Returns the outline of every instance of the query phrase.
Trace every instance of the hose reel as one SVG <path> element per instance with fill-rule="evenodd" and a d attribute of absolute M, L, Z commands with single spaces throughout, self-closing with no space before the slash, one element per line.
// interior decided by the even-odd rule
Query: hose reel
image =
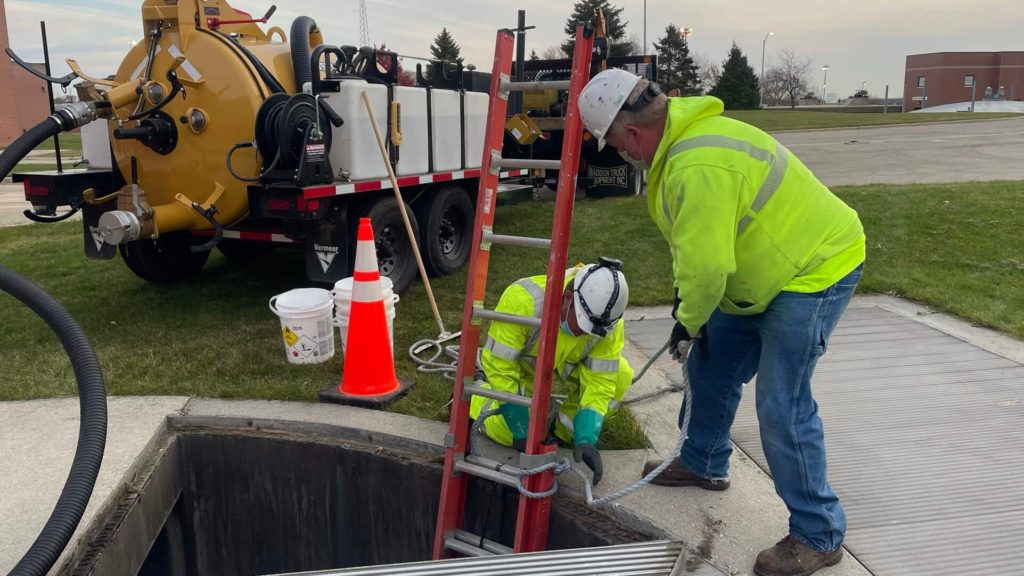
<path fill-rule="evenodd" d="M 335 179 L 329 160 L 329 154 L 332 138 L 330 125 L 341 126 L 341 118 L 316 96 L 302 93 L 297 95 L 274 94 L 267 99 L 258 111 L 255 129 L 256 145 L 263 162 L 261 180 L 265 182 L 288 182 L 300 186 L 331 183 Z"/>

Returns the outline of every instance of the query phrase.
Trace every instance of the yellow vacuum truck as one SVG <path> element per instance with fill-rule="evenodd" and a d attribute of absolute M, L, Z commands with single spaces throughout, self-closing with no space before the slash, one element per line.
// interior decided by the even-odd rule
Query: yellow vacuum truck
<path fill-rule="evenodd" d="M 79 101 L 63 107 L 21 137 L 0 155 L 0 171 L 6 175 L 29 151 L 58 132 L 82 128 L 84 169 L 15 175 L 33 208 L 25 214 L 35 221 L 52 222 L 82 211 L 85 253 L 92 258 L 111 259 L 118 250 L 132 272 L 152 282 L 171 282 L 198 273 L 215 247 L 229 258 L 248 258 L 277 246 L 303 248 L 309 279 L 328 283 L 350 275 L 357 219 L 372 217 L 381 269 L 400 293 L 415 279 L 417 267 L 363 99 L 365 93 L 384 132 L 392 166 L 409 207 L 429 271 L 439 275 L 456 271 L 468 258 L 491 75 L 472 71 L 439 74 L 412 86 L 400 85 L 397 54 L 365 47 L 327 45 L 313 18 L 297 17 L 288 30 L 266 25 L 275 9 L 258 18 L 233 8 L 225 0 L 144 0 L 141 11 L 144 38 L 129 51 L 113 77 L 92 77 L 68 59 L 72 73 L 62 78 L 45 77 L 48 81 L 75 88 Z M 524 172 L 509 172 L 504 176 L 530 176 Z"/>

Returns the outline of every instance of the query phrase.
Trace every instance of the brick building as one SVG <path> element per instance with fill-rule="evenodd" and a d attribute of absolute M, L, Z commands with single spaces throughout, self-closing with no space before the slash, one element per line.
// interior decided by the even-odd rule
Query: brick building
<path fill-rule="evenodd" d="M 50 113 L 46 83 L 23 70 L 4 54 L 0 58 L 0 147 L 6 146 L 28 129 L 36 125 Z M 4 0 L 0 0 L 0 52 L 9 45 L 9 40 Z M 42 64 L 34 64 L 41 72 L 44 68 Z"/>
<path fill-rule="evenodd" d="M 976 86 L 976 100 L 985 99 L 986 88 L 991 87 L 992 97 L 1007 100 L 1024 100 L 1024 52 L 942 52 L 907 56 L 904 92 L 904 110 L 909 111 L 926 107 L 972 101 L 972 81 Z"/>

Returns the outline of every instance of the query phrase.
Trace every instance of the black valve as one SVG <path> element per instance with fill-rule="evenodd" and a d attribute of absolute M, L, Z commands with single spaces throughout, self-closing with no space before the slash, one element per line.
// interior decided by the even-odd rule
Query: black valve
<path fill-rule="evenodd" d="M 147 118 L 140 121 L 137 127 L 129 128 L 116 128 L 113 132 L 114 138 L 120 140 L 137 140 L 142 144 L 162 155 L 167 155 L 175 149 L 178 139 L 177 128 L 173 119 L 165 113 L 157 111 L 153 113 Z"/>

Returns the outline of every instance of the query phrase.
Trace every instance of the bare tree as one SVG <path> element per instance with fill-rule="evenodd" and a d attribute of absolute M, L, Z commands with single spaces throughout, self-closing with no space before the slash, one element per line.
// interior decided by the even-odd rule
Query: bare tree
<path fill-rule="evenodd" d="M 625 40 L 623 50 L 627 51 L 625 55 L 631 56 L 636 55 L 643 55 L 644 51 L 640 37 L 636 34 L 632 34 Z"/>
<path fill-rule="evenodd" d="M 787 97 L 783 76 L 780 71 L 771 66 L 765 73 L 759 85 L 761 90 L 763 102 L 765 106 L 777 106 L 783 103 Z"/>
<path fill-rule="evenodd" d="M 720 64 L 706 53 L 693 53 L 693 59 L 698 68 L 698 77 L 701 85 L 705 93 L 717 84 L 721 73 Z"/>
<path fill-rule="evenodd" d="M 564 59 L 565 55 L 562 50 L 559 46 L 553 46 L 544 50 L 541 54 L 541 58 L 545 60 L 551 60 Z"/>
<path fill-rule="evenodd" d="M 779 52 L 776 63 L 766 75 L 766 79 L 771 78 L 768 83 L 778 85 L 778 89 L 782 95 L 789 100 L 790 108 L 795 108 L 798 99 L 808 92 L 810 85 L 810 73 L 812 60 L 809 58 L 801 59 L 791 50 L 785 49 Z"/>

